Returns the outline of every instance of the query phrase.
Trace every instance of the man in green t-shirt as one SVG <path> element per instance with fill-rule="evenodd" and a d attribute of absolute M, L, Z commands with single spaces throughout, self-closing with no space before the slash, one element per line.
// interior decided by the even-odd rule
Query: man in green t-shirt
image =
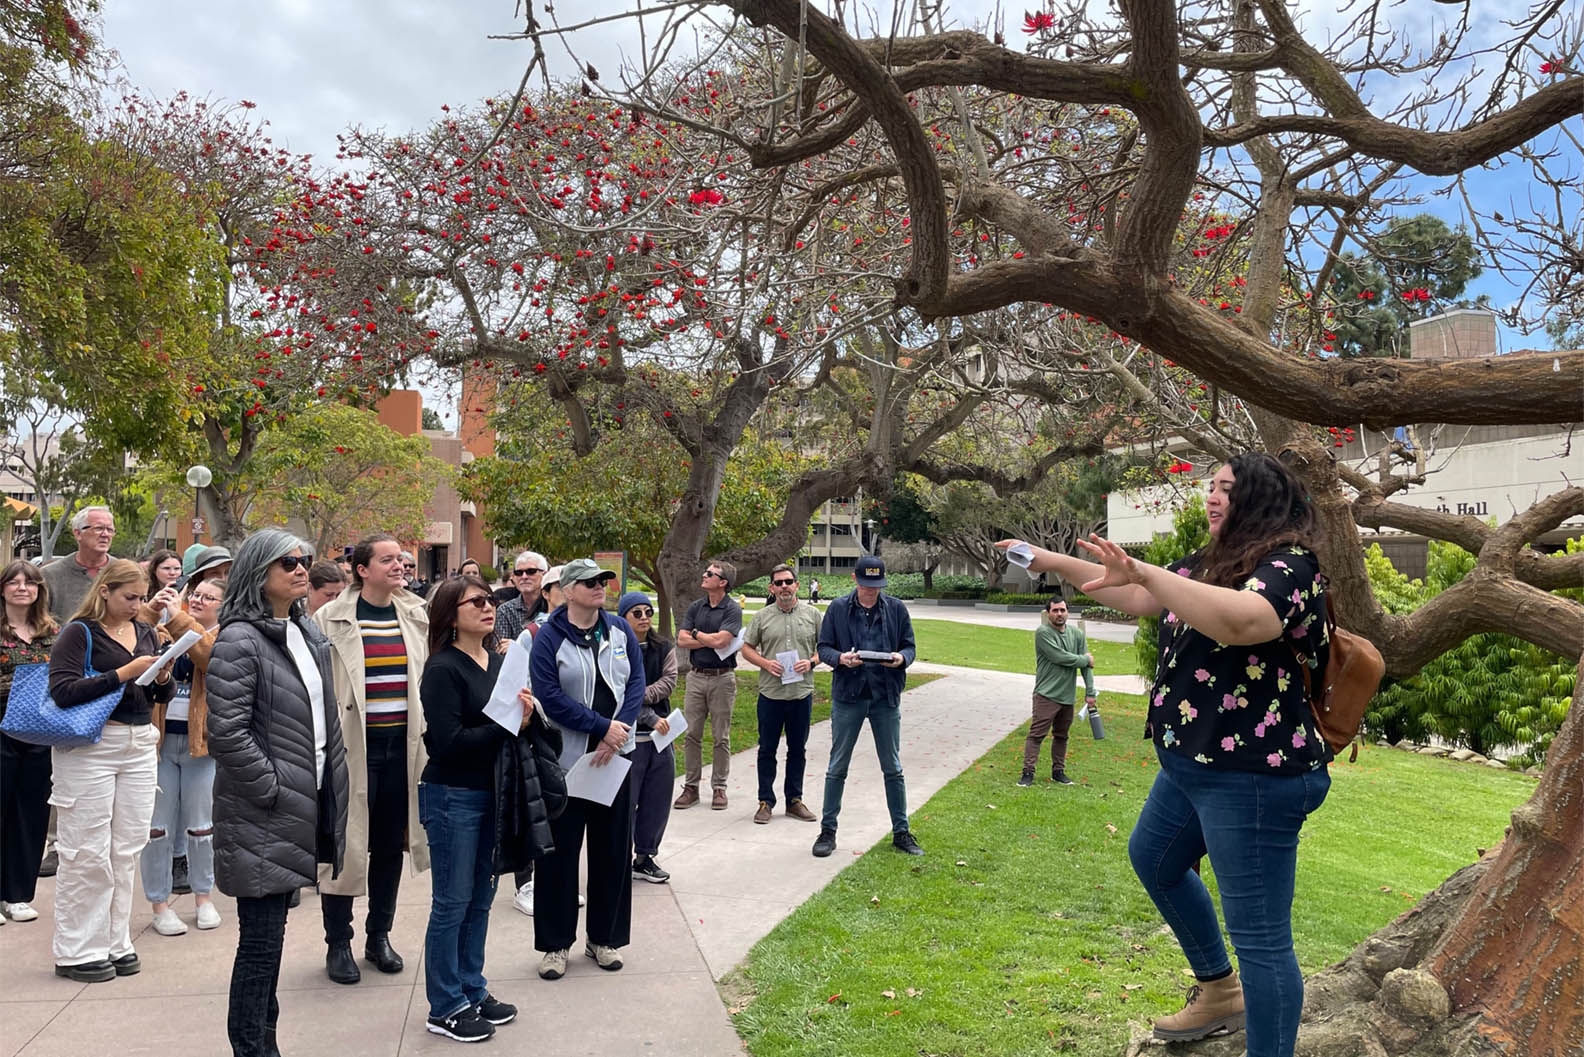
<path fill-rule="evenodd" d="M 1032 786 L 1042 741 L 1049 732 L 1052 742 L 1052 781 L 1064 785 L 1074 784 L 1064 771 L 1069 729 L 1074 717 L 1076 678 L 1081 671 L 1085 685 L 1085 706 L 1091 709 L 1097 707 L 1093 673 L 1093 656 L 1087 652 L 1086 638 L 1082 630 L 1068 625 L 1068 607 L 1058 594 L 1047 605 L 1035 634 L 1036 662 L 1036 682 L 1033 694 L 1033 720 L 1025 744 L 1023 770 L 1017 785 Z"/>
<path fill-rule="evenodd" d="M 821 615 L 814 606 L 797 598 L 797 575 L 790 565 L 780 564 L 771 569 L 770 580 L 774 604 L 757 612 L 744 635 L 742 658 L 760 668 L 757 705 L 759 737 L 758 761 L 758 806 L 753 820 L 760 824 L 769 824 L 776 801 L 774 788 L 777 766 L 776 756 L 783 728 L 787 739 L 787 758 L 784 785 L 787 816 L 803 821 L 813 821 L 817 818 L 802 800 L 806 759 L 805 748 L 810 727 L 813 698 L 812 670 L 819 662 L 817 651 Z"/>

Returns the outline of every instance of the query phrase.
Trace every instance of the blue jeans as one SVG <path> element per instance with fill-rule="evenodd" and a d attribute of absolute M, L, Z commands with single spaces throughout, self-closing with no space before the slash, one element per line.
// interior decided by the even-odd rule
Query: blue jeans
<path fill-rule="evenodd" d="M 805 749 L 809 732 L 813 700 L 813 694 L 794 700 L 778 700 L 759 694 L 757 701 L 757 715 L 759 740 L 757 758 L 758 782 L 758 799 L 774 807 L 777 802 L 774 790 L 777 767 L 777 754 L 783 730 L 786 736 L 787 756 L 784 790 L 788 802 L 802 799 L 806 762 Z"/>
<path fill-rule="evenodd" d="M 449 1016 L 481 1001 L 488 993 L 483 967 L 490 909 L 497 887 L 493 870 L 495 800 L 493 792 L 420 782 L 418 790 L 420 820 L 427 834 L 432 878 L 432 902 L 425 942 L 425 984 L 430 1016 L 437 1018 Z"/>
<path fill-rule="evenodd" d="M 1216 878 L 1227 928 L 1238 955 L 1246 1006 L 1246 1037 L 1249 1057 L 1288 1057 L 1293 1053 L 1303 1001 L 1303 982 L 1293 944 L 1291 921 L 1299 832 L 1307 816 L 1322 804 L 1331 784 L 1325 768 L 1298 775 L 1278 775 L 1215 769 L 1170 752 L 1157 752 L 1161 767 L 1129 841 L 1129 855 L 1138 877 L 1178 939 L 1196 977 L 1202 980 L 1226 975 L 1232 969 L 1212 901 L 1193 865 L 1207 853 Z"/>
<path fill-rule="evenodd" d="M 141 853 L 140 871 L 146 898 L 153 904 L 170 901 L 175 834 L 186 834 L 190 884 L 194 894 L 208 895 L 214 887 L 214 865 L 212 812 L 215 763 L 211 757 L 191 757 L 189 737 L 184 734 L 166 733 L 160 747 L 157 768 L 157 790 L 148 843 Z"/>
<path fill-rule="evenodd" d="M 886 798 L 894 834 L 908 831 L 905 785 L 900 756 L 900 703 L 888 703 L 871 700 L 843 701 L 833 699 L 831 717 L 832 744 L 826 776 L 821 828 L 836 830 L 850 758 L 864 721 L 868 719 L 884 780 Z"/>

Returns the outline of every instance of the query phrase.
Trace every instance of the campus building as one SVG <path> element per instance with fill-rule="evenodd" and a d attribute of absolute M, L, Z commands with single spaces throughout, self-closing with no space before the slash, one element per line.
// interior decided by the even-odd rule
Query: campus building
<path fill-rule="evenodd" d="M 1542 497 L 1584 480 L 1584 446 L 1569 426 L 1463 426 L 1417 423 L 1383 435 L 1353 424 L 1351 438 L 1346 430 L 1339 432 L 1335 457 L 1367 476 L 1378 476 L 1382 452 L 1395 442 L 1401 447 L 1386 456 L 1395 473 L 1424 474 L 1425 481 L 1394 494 L 1391 501 L 1456 514 L 1467 514 L 1501 524 Z M 1484 310 L 1458 309 L 1411 324 L 1410 351 L 1416 357 L 1474 359 L 1498 356 L 1552 356 L 1542 349 L 1500 353 L 1495 316 Z M 1139 544 L 1171 529 L 1172 516 L 1186 500 L 1189 488 L 1164 485 L 1108 497 L 1108 537 L 1121 544 Z M 1428 541 L 1415 533 L 1360 531 L 1361 544 L 1378 544 L 1400 572 L 1415 578 L 1424 575 Z M 1574 518 L 1536 540 L 1540 547 L 1556 548 L 1569 538 L 1584 535 L 1584 518 Z M 1203 484 L 1216 467 L 1182 442 L 1166 452 L 1193 464 L 1192 477 Z"/>

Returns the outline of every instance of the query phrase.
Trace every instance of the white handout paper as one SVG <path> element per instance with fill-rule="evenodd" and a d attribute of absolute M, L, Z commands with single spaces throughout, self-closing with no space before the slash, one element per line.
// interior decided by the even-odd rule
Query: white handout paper
<path fill-rule="evenodd" d="M 515 736 L 521 729 L 524 709 L 517 694 L 529 684 L 530 653 L 519 638 L 509 645 L 489 701 L 484 708 L 484 714 Z"/>
<path fill-rule="evenodd" d="M 566 773 L 566 783 L 568 795 L 609 806 L 617 795 L 631 765 L 630 759 L 616 754 L 603 766 L 594 766 L 593 761 L 595 754 L 591 752 L 581 757 Z"/>
<path fill-rule="evenodd" d="M 203 638 L 203 634 L 189 630 L 178 639 L 161 655 L 157 661 L 135 680 L 136 685 L 145 686 L 152 684 L 160 672 L 171 665 Z"/>

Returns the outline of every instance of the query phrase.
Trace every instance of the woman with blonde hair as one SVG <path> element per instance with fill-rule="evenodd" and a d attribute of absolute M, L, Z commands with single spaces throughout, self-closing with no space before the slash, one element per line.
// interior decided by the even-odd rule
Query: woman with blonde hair
<path fill-rule="evenodd" d="M 38 913 L 31 905 L 45 845 L 51 778 L 51 749 L 0 735 L 0 924 L 8 919 L 20 922 L 36 920 Z M 50 616 L 48 586 L 37 566 L 17 559 L 0 571 L 0 650 L 0 718 L 3 714 L 17 666 L 47 662 L 58 630 L 57 622 Z"/>
<path fill-rule="evenodd" d="M 158 734 L 152 723 L 154 704 L 170 700 L 172 685 L 168 668 L 145 688 L 134 681 L 155 663 L 162 644 L 156 627 L 136 619 L 144 600 L 147 578 L 133 561 L 112 559 L 99 574 L 72 619 L 59 633 L 50 658 L 49 687 L 52 700 L 63 709 L 97 700 L 120 689 L 121 696 L 95 745 L 53 749 L 53 790 L 49 802 L 58 809 L 56 846 L 60 861 L 56 882 L 53 950 L 56 974 L 79 982 L 100 982 L 141 970 L 129 933 L 134 877 L 138 857 L 147 842 L 156 792 Z"/>

